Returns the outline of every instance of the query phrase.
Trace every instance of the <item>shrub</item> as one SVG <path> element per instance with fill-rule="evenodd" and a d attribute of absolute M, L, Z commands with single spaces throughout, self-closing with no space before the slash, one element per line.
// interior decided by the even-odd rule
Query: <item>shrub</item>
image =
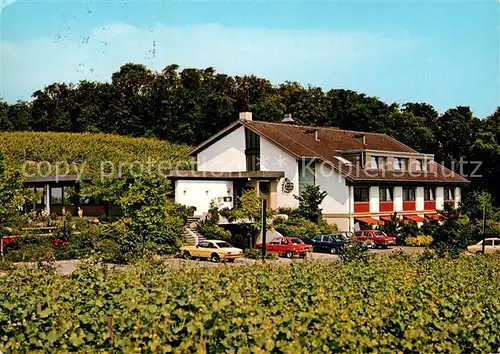
<path fill-rule="evenodd" d="M 7 271 L 15 269 L 13 263 L 9 261 L 5 260 L 4 261 L 0 260 L 0 270 L 5 271 Z"/>
<path fill-rule="evenodd" d="M 210 222 L 204 221 L 200 221 L 197 225 L 196 230 L 207 239 L 212 239 L 230 241 L 231 239 L 231 233 L 219 226 Z"/>
<path fill-rule="evenodd" d="M 427 235 L 434 236 L 437 231 L 439 227 L 440 226 L 438 221 L 434 219 L 427 220 L 426 218 L 423 223 L 420 230 L 423 235 Z"/>
<path fill-rule="evenodd" d="M 5 259 L 12 262 L 31 262 L 52 260 L 54 256 L 53 248 L 49 238 L 45 237 L 38 237 L 35 236 L 31 237 L 27 237 L 19 238 L 5 246 L 4 249 Z"/>
<path fill-rule="evenodd" d="M 316 235 L 321 234 L 329 234 L 333 232 L 338 231 L 337 225 L 333 224 L 329 224 L 325 221 L 321 220 L 317 223 L 312 222 L 304 218 L 291 217 L 286 220 L 281 218 L 277 218 L 272 225 L 274 229 L 280 233 L 285 236 L 293 236 L 303 238 L 312 238 Z"/>
<path fill-rule="evenodd" d="M 251 249 L 245 249 L 244 252 L 245 257 L 251 259 L 262 259 L 262 250 L 259 248 L 255 248 Z M 266 254 L 265 259 L 271 260 L 275 260 L 279 258 L 277 255 L 271 252 L 267 251 Z"/>
<path fill-rule="evenodd" d="M 397 236 L 397 238 L 400 244 L 405 244 L 408 237 L 413 237 L 417 236 L 421 234 L 421 232 L 416 222 L 412 220 L 404 220 Z"/>
<path fill-rule="evenodd" d="M 343 262 L 357 262 L 366 263 L 372 258 L 366 246 L 359 242 L 354 244 L 350 247 L 344 248 L 342 252 L 338 255 Z"/>
<path fill-rule="evenodd" d="M 431 245 L 433 241 L 433 240 L 432 236 L 421 235 L 419 236 L 408 237 L 406 240 L 406 244 L 412 246 L 417 246 L 426 247 Z"/>

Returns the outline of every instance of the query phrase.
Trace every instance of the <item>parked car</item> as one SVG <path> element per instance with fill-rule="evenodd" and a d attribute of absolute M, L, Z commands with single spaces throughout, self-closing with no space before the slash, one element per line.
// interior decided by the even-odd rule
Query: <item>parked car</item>
<path fill-rule="evenodd" d="M 312 245 L 314 251 L 327 251 L 332 254 L 339 253 L 345 248 L 349 247 L 353 244 L 346 235 L 342 233 L 333 233 L 335 234 L 318 235 L 310 239 L 303 240 L 308 244 Z"/>
<path fill-rule="evenodd" d="M 487 253 L 493 253 L 497 251 L 500 251 L 500 238 L 486 238 L 484 241 L 484 247 L 485 245 L 484 252 Z M 473 245 L 467 247 L 467 250 L 472 253 L 477 254 L 482 254 L 483 252 L 483 242 L 481 239 L 481 241 Z"/>
<path fill-rule="evenodd" d="M 266 243 L 266 247 L 269 252 L 277 253 L 278 255 L 288 257 L 286 258 L 291 258 L 295 256 L 304 257 L 309 253 L 312 252 L 312 246 L 303 242 L 300 238 L 294 237 L 277 237 Z M 262 244 L 258 242 L 257 247 L 262 247 Z"/>
<path fill-rule="evenodd" d="M 243 256 L 243 250 L 235 247 L 225 241 L 219 240 L 205 240 L 194 246 L 184 246 L 180 248 L 181 252 L 183 258 L 187 259 L 196 258 L 204 258 L 209 259 L 214 262 L 218 262 L 221 260 L 226 260 L 232 262 L 237 258 Z"/>
<path fill-rule="evenodd" d="M 376 248 L 379 247 L 386 248 L 391 245 L 396 245 L 396 237 L 386 235 L 384 232 L 377 230 L 361 230 L 354 233 L 354 237 L 357 242 L 361 242 L 365 243 L 369 246 Z"/>

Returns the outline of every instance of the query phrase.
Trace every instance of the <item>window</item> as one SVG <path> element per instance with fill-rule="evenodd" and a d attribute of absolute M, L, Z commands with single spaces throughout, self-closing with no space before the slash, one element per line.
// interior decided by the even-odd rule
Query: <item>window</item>
<path fill-rule="evenodd" d="M 58 205 L 62 205 L 63 203 L 63 188 L 61 187 L 52 187 L 51 190 L 50 196 L 50 200 L 51 204 Z"/>
<path fill-rule="evenodd" d="M 421 160 L 422 168 L 423 171 L 427 171 L 428 170 L 428 166 L 429 162 L 428 160 Z"/>
<path fill-rule="evenodd" d="M 379 201 L 382 202 L 392 202 L 393 200 L 393 190 L 392 188 L 380 187 L 379 190 Z"/>
<path fill-rule="evenodd" d="M 270 182 L 266 181 L 259 181 L 259 192 L 263 194 L 269 194 L 270 192 Z"/>
<path fill-rule="evenodd" d="M 381 156 L 371 156 L 370 163 L 370 168 L 375 169 L 384 169 L 386 164 L 386 158 Z"/>
<path fill-rule="evenodd" d="M 484 243 L 485 241 L 485 246 L 493 246 L 493 240 L 485 240 Z"/>
<path fill-rule="evenodd" d="M 232 245 L 228 243 L 223 241 L 224 242 L 216 242 L 215 244 L 220 248 L 230 248 L 234 247 Z"/>
<path fill-rule="evenodd" d="M 314 237 L 313 240 L 316 241 L 320 242 L 322 238 L 322 236 L 320 235 L 318 235 Z"/>
<path fill-rule="evenodd" d="M 415 169 L 418 171 L 422 171 L 423 169 L 423 165 L 421 164 L 423 164 L 422 160 L 415 160 Z"/>
<path fill-rule="evenodd" d="M 415 201 L 415 188 L 403 188 L 403 201 Z"/>
<path fill-rule="evenodd" d="M 331 236 L 327 235 L 324 235 L 322 241 L 325 242 L 332 242 L 332 240 Z"/>
<path fill-rule="evenodd" d="M 427 201 L 434 201 L 435 199 L 435 192 L 434 188 L 425 188 L 424 191 L 424 200 Z"/>
<path fill-rule="evenodd" d="M 295 238 L 293 239 L 291 239 L 291 243 L 294 245 L 300 244 L 304 244 L 304 243 L 301 239 Z"/>
<path fill-rule="evenodd" d="M 273 244 L 278 245 L 281 243 L 281 239 L 279 238 L 275 238 L 277 239 L 274 239 L 269 243 Z"/>
<path fill-rule="evenodd" d="M 209 242 L 205 241 L 203 241 L 198 244 L 199 247 L 208 248 L 209 246 Z"/>
<path fill-rule="evenodd" d="M 394 170 L 406 170 L 408 165 L 408 160 L 409 159 L 396 157 L 395 159 L 394 157 Z"/>
<path fill-rule="evenodd" d="M 245 128 L 245 139 L 246 147 L 245 151 L 246 159 L 246 167 L 247 171 L 260 171 L 260 162 L 259 164 L 260 156 L 260 137 L 255 133 L 249 129 Z"/>
<path fill-rule="evenodd" d="M 288 245 L 289 243 L 287 239 L 282 239 L 281 242 L 282 245 Z"/>
<path fill-rule="evenodd" d="M 44 188 L 42 187 L 36 187 L 34 188 L 35 196 L 35 200 L 36 204 L 43 204 L 44 202 L 44 195 L 45 197 Z"/>
<path fill-rule="evenodd" d="M 444 188 L 444 200 L 447 201 L 453 201 L 454 199 L 454 188 Z"/>
<path fill-rule="evenodd" d="M 315 159 L 300 159 L 299 162 L 299 169 L 298 167 L 299 175 L 299 194 L 303 192 L 308 185 L 315 186 Z"/>
<path fill-rule="evenodd" d="M 354 202 L 369 202 L 369 188 L 367 187 L 354 187 Z"/>

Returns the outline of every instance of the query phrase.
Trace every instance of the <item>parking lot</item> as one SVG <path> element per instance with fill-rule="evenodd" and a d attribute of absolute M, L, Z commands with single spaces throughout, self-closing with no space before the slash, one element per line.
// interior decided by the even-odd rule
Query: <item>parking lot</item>
<path fill-rule="evenodd" d="M 228 263 L 224 262 L 218 263 L 214 263 L 208 260 L 187 260 L 180 258 L 165 258 L 164 260 L 167 264 L 181 267 L 198 266 L 242 266 L 252 264 L 258 261 L 253 259 L 243 258 L 236 259 L 234 263 Z M 373 249 L 369 250 L 370 253 L 382 255 L 397 251 L 402 251 L 406 253 L 411 254 L 422 252 L 425 249 L 421 247 L 414 247 L 396 246 L 385 249 Z M 69 274 L 73 273 L 81 262 L 80 260 L 66 260 L 64 261 L 57 261 L 54 263 L 59 274 Z M 338 255 L 326 253 L 312 252 L 304 259 L 294 258 L 293 261 L 297 261 L 301 262 L 309 260 L 336 261 L 339 259 Z M 292 262 L 292 260 L 282 257 L 281 257 L 276 261 L 284 264 Z M 127 266 L 110 265 L 110 267 L 115 268 L 126 269 Z"/>
<path fill-rule="evenodd" d="M 182 266 L 196 265 L 203 266 L 216 266 L 219 264 L 230 265 L 243 265 L 255 263 L 257 260 L 242 258 L 236 259 L 234 263 L 214 263 L 207 260 L 186 260 L 177 258 L 165 259 L 166 263 Z M 339 260 L 339 256 L 335 254 L 316 252 L 308 254 L 305 260 L 298 258 L 289 259 L 284 257 L 279 257 L 278 262 L 283 263 L 289 263 L 293 261 L 297 261 L 301 262 L 309 260 L 334 261 Z M 386 249 L 370 249 L 368 253 L 383 255 L 389 254 L 396 251 L 401 251 L 408 254 L 413 254 L 423 252 L 424 248 L 420 247 L 394 246 L 396 247 L 390 247 Z"/>

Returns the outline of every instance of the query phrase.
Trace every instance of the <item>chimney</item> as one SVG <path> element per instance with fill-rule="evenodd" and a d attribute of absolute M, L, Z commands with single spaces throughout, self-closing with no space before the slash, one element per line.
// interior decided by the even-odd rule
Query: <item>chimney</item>
<path fill-rule="evenodd" d="M 292 117 L 292 114 L 288 113 L 287 113 L 285 114 L 284 115 L 284 120 L 283 118 L 282 123 L 291 124 L 295 124 L 295 123 Z"/>
<path fill-rule="evenodd" d="M 240 112 L 239 115 L 239 120 L 250 121 L 252 121 L 252 112 Z"/>

